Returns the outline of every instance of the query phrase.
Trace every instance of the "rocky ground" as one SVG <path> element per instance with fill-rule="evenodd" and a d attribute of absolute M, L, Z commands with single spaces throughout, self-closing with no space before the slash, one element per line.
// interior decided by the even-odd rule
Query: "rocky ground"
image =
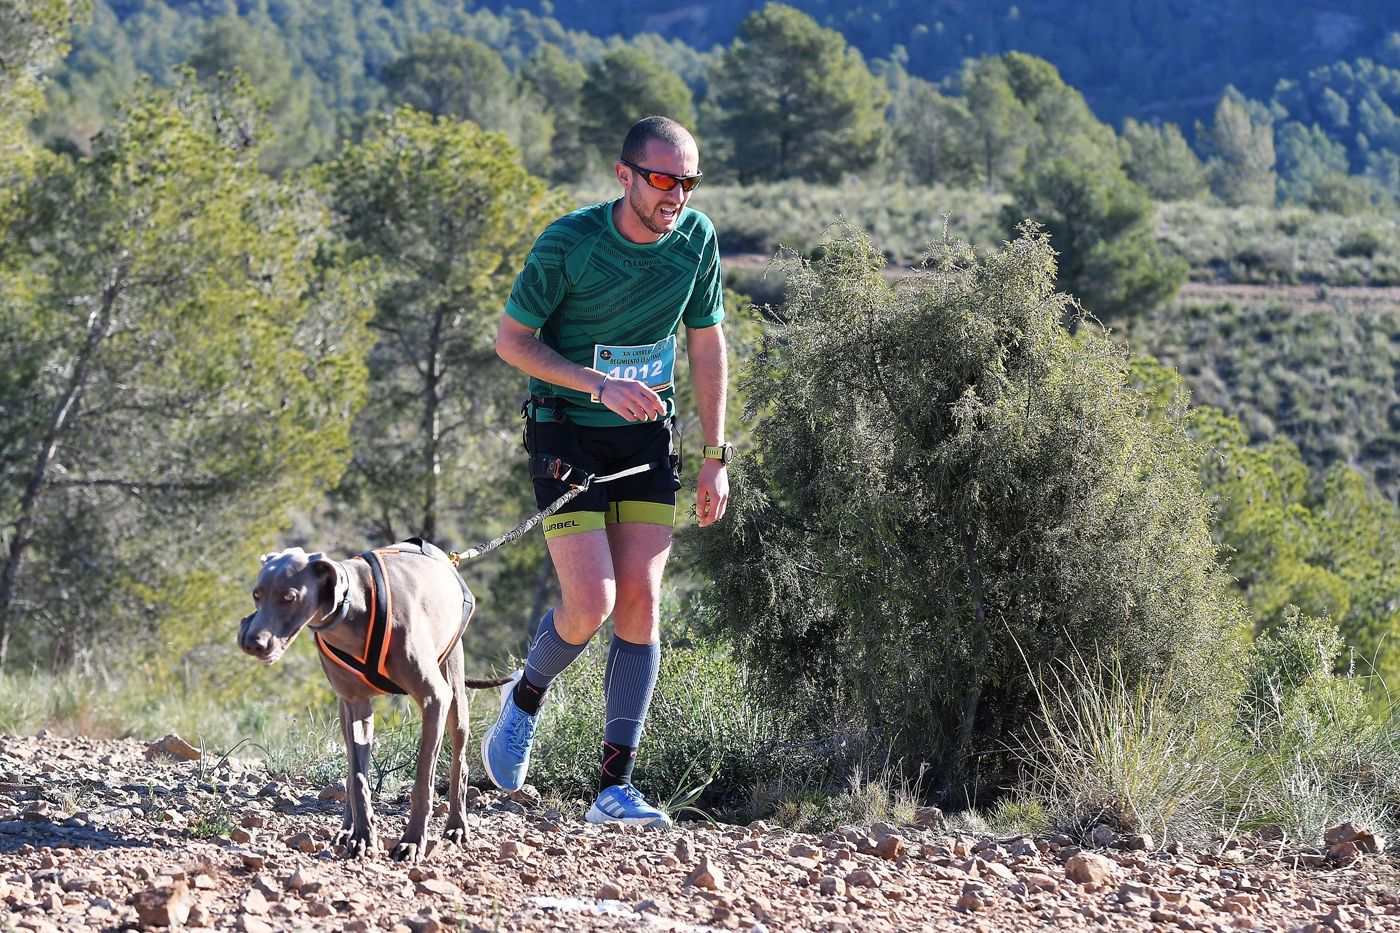
<path fill-rule="evenodd" d="M 348 862 L 327 848 L 341 817 L 337 789 L 295 787 L 269 780 L 259 762 L 200 760 L 184 745 L 40 737 L 0 737 L 0 897 L 6 930 L 112 930 L 162 926 L 252 931 L 281 930 L 656 930 L 822 931 L 1112 929 L 1400 930 L 1396 867 L 1379 839 L 1359 827 L 1338 827 L 1327 850 L 1308 851 L 1255 838 L 1193 854 L 1100 832 L 1101 848 L 1080 850 L 1068 837 L 992 839 L 950 835 L 933 809 L 920 813 L 923 825 L 803 835 L 763 826 L 686 826 L 673 831 L 601 828 L 532 806 L 530 795 L 474 794 L 465 846 L 439 845 L 416 867 L 377 858 Z M 405 815 L 404 801 L 380 802 L 382 845 L 391 845 Z"/>

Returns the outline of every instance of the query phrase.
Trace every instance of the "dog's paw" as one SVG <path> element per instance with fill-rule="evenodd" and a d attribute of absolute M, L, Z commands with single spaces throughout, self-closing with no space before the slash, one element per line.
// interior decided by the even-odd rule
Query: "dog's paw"
<path fill-rule="evenodd" d="M 342 844 L 344 858 L 363 858 L 368 857 L 378 850 L 378 844 L 376 839 L 373 835 L 369 836 L 349 834 Z"/>
<path fill-rule="evenodd" d="M 391 852 L 391 858 L 396 861 L 403 861 L 414 863 L 421 861 L 426 854 L 427 846 L 422 840 L 411 840 L 404 838 L 397 843 Z"/>
<path fill-rule="evenodd" d="M 460 825 L 456 826 L 450 826 L 444 829 L 441 838 L 443 842 L 449 842 L 455 845 L 462 845 L 465 839 L 465 826 Z"/>

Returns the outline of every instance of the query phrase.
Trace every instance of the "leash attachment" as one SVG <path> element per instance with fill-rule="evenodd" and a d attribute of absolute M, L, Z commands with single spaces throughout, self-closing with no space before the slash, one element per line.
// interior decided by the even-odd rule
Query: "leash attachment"
<path fill-rule="evenodd" d="M 581 474 L 581 481 L 571 484 L 571 488 L 543 510 L 519 525 L 487 543 L 459 552 L 453 551 L 448 554 L 448 560 L 455 566 L 477 558 L 521 537 L 564 506 L 590 488 L 593 483 L 604 483 L 645 472 L 664 465 L 658 462 L 647 463 L 602 476 L 590 474 L 554 456 L 539 456 L 532 459 L 532 475 L 537 467 L 549 468 L 546 477 L 569 483 L 569 476 Z"/>

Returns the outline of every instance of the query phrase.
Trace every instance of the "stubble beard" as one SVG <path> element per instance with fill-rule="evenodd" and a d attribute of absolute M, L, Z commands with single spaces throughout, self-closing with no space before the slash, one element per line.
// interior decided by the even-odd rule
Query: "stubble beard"
<path fill-rule="evenodd" d="M 660 236 L 670 232 L 671 226 L 659 219 L 660 203 L 655 206 L 649 215 L 645 210 L 645 206 L 640 196 L 635 188 L 628 191 L 628 204 L 638 219 L 648 230 Z M 677 208 L 677 219 L 681 208 Z"/>

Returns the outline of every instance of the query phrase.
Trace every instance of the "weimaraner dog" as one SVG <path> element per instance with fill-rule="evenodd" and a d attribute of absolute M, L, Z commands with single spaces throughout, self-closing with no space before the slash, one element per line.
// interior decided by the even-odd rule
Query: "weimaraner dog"
<path fill-rule="evenodd" d="M 466 680 L 461 638 L 476 606 L 471 593 L 444 553 L 432 545 L 413 539 L 341 562 L 293 548 L 264 556 L 253 595 L 257 609 L 240 623 L 239 647 L 267 665 L 279 660 L 303 627 L 313 631 L 323 669 L 339 699 L 339 715 L 348 758 L 347 797 L 341 829 L 334 840 L 348 856 L 363 856 L 378 849 L 370 792 L 369 772 L 373 726 L 372 697 L 385 693 L 408 694 L 421 709 L 422 729 L 408 823 L 391 856 L 398 860 L 418 861 L 426 854 L 427 826 L 432 807 L 435 764 L 445 727 L 451 736 L 452 760 L 449 785 L 449 810 L 443 838 L 460 844 L 465 834 L 464 803 L 467 775 L 465 751 L 469 728 L 466 689 L 500 686 L 510 678 Z"/>

